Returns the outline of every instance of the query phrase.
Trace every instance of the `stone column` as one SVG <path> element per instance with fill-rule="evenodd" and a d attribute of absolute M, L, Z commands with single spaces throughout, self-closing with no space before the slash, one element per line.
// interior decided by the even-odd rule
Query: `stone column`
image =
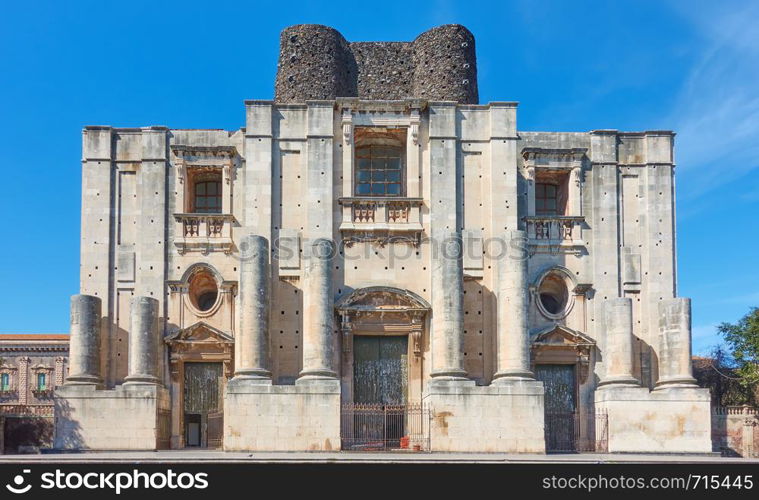
<path fill-rule="evenodd" d="M 159 304 L 158 300 L 145 296 L 136 296 L 131 299 L 130 308 L 129 355 L 128 363 L 129 373 L 125 380 L 125 384 L 155 384 L 159 383 L 158 374 L 158 329 L 157 325 Z"/>
<path fill-rule="evenodd" d="M 464 338 L 463 333 L 464 312 L 463 297 L 463 246 L 460 233 L 449 230 L 436 251 L 438 255 L 434 257 L 432 273 L 433 293 L 432 363 L 431 377 L 443 380 L 467 380 L 467 374 L 464 368 L 463 351 Z"/>
<path fill-rule="evenodd" d="M 332 260 L 336 251 L 332 242 L 325 238 L 318 238 L 310 245 L 306 259 L 306 265 L 304 287 L 303 336 L 303 368 L 300 374 L 299 381 L 314 379 L 332 379 L 337 377 L 333 364 L 335 346 L 334 325 L 334 300 L 333 291 Z"/>
<path fill-rule="evenodd" d="M 529 301 L 527 277 L 528 267 L 528 256 L 526 251 L 527 237 L 525 231 L 518 230 L 509 232 L 505 254 L 499 259 L 498 266 L 499 279 L 498 283 L 497 350 L 497 371 L 494 376 L 494 383 L 502 383 L 517 379 L 534 379 L 534 375 L 530 370 L 530 351 L 527 314 Z"/>
<path fill-rule="evenodd" d="M 240 282 L 239 286 L 240 302 L 240 330 L 238 335 L 239 351 L 239 358 L 236 362 L 235 379 L 257 380 L 266 383 L 271 383 L 269 331 L 269 297 L 270 293 L 269 274 L 269 245 L 266 237 L 258 235 L 249 235 L 241 242 L 242 256 L 240 264 Z"/>
<path fill-rule="evenodd" d="M 657 389 L 680 387 L 696 387 L 696 382 L 692 375 L 691 352 L 691 303 L 689 298 L 672 298 L 659 301 L 659 379 L 656 385 Z"/>
<path fill-rule="evenodd" d="M 605 374 L 598 386 L 615 385 L 639 386 L 639 381 L 633 376 L 633 347 L 632 302 L 631 298 L 613 298 L 605 301 L 604 308 L 606 331 L 606 341 L 603 355 L 606 361 L 605 366 Z"/>
<path fill-rule="evenodd" d="M 93 384 L 97 385 L 102 383 L 100 371 L 101 306 L 101 299 L 95 296 L 87 295 L 73 295 L 71 300 L 70 346 L 69 351 L 69 375 L 64 385 Z"/>

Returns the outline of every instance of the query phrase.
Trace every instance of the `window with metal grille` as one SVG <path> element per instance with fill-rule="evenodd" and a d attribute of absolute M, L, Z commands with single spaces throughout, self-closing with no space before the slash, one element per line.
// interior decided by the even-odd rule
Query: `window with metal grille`
<path fill-rule="evenodd" d="M 559 214 L 558 207 L 558 196 L 559 192 L 557 184 L 541 183 L 536 183 L 535 188 L 535 207 L 536 215 L 542 215 L 553 216 Z"/>
<path fill-rule="evenodd" d="M 221 182 L 217 180 L 205 180 L 196 182 L 194 186 L 194 213 L 221 213 Z"/>
<path fill-rule="evenodd" d="M 403 195 L 403 177 L 402 148 L 383 145 L 367 145 L 356 148 L 355 196 L 369 196 L 390 197 Z"/>

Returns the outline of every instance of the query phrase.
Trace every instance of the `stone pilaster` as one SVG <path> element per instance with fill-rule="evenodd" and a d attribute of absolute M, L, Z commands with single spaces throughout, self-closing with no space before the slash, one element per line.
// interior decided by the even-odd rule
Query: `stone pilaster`
<path fill-rule="evenodd" d="M 335 249 L 331 240 L 318 237 L 308 249 L 306 260 L 306 266 L 304 288 L 303 368 L 301 372 L 299 381 L 314 379 L 331 379 L 337 376 L 333 364 L 335 346 L 334 323 L 334 306 L 332 265 Z"/>
<path fill-rule="evenodd" d="M 136 296 L 131 299 L 130 308 L 129 357 L 129 373 L 125 380 L 126 384 L 155 384 L 159 383 L 158 374 L 158 317 L 159 301 L 153 298 L 144 296 Z"/>
<path fill-rule="evenodd" d="M 30 357 L 24 356 L 18 359 L 18 401 L 20 405 L 24 405 L 28 404 L 30 391 L 29 374 L 29 369 Z"/>
<path fill-rule="evenodd" d="M 55 387 L 59 387 L 59 386 L 63 385 L 65 378 L 65 359 L 62 355 L 55 358 Z"/>
<path fill-rule="evenodd" d="M 240 315 L 240 330 L 238 336 L 239 356 L 236 362 L 235 380 L 252 380 L 271 384 L 269 332 L 269 299 L 270 295 L 269 270 L 269 244 L 266 237 L 258 235 L 249 235 L 241 242 L 242 258 L 240 264 L 240 283 L 239 287 Z"/>
<path fill-rule="evenodd" d="M 71 316 L 70 349 L 69 355 L 70 373 L 65 385 L 90 384 L 98 385 L 102 383 L 100 369 L 101 314 L 101 298 L 89 295 L 73 295 L 71 299 Z"/>
<path fill-rule="evenodd" d="M 618 385 L 639 386 L 638 382 L 633 375 L 633 349 L 632 300 L 627 298 L 606 299 L 604 306 L 606 330 L 606 348 L 604 355 L 606 360 L 604 377 L 600 382 L 599 386 Z"/>
<path fill-rule="evenodd" d="M 660 389 L 680 387 L 696 387 L 696 382 L 692 375 L 691 352 L 691 299 L 683 298 L 662 299 L 659 303 L 659 378 L 655 388 Z"/>
<path fill-rule="evenodd" d="M 528 322 L 527 314 L 528 302 L 526 237 L 525 231 L 510 231 L 506 253 L 498 262 L 499 277 L 498 286 L 497 347 L 497 371 L 494 376 L 494 382 L 501 383 L 516 379 L 535 379 L 530 369 Z"/>

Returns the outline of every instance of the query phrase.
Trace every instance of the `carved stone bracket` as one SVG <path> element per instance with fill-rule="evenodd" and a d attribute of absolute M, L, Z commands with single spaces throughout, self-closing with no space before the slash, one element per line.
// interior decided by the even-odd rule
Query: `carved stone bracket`
<path fill-rule="evenodd" d="M 352 137 L 353 123 L 351 110 L 348 108 L 344 108 L 342 114 L 342 125 L 343 139 L 346 144 L 350 143 Z"/>
<path fill-rule="evenodd" d="M 411 111 L 410 124 L 410 130 L 412 141 L 414 145 L 418 145 L 419 135 L 420 117 L 420 113 L 418 109 L 414 109 Z"/>

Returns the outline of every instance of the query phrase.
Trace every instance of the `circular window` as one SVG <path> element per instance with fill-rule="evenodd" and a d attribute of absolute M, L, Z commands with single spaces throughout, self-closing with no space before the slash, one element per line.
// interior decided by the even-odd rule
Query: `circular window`
<path fill-rule="evenodd" d="M 554 319 L 565 316 L 569 311 L 571 305 L 570 300 L 570 296 L 566 281 L 563 276 L 555 272 L 551 272 L 542 279 L 538 288 L 538 299 L 541 312 L 545 315 Z"/>
<path fill-rule="evenodd" d="M 215 277 L 207 270 L 203 270 L 194 274 L 189 281 L 189 297 L 193 307 L 202 312 L 206 312 L 212 309 L 217 300 L 218 294 L 218 287 Z"/>

